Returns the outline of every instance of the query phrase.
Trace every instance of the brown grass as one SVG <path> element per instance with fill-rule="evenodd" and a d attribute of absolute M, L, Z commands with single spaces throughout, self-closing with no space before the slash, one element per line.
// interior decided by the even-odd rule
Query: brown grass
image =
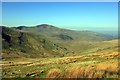
<path fill-rule="evenodd" d="M 73 67 L 68 69 L 66 74 L 65 75 L 66 78 L 80 78 L 80 76 L 82 72 L 80 71 L 82 71 L 80 66 L 75 66 L 77 67 Z"/>
<path fill-rule="evenodd" d="M 115 60 L 119 57 L 119 53 L 117 52 L 113 52 L 111 53 L 92 54 L 77 56 L 72 57 L 56 58 L 38 58 L 34 59 L 28 58 L 19 58 L 7 60 L 3 60 L 0 64 L 3 68 L 5 74 L 2 74 L 6 77 L 9 77 L 10 75 L 5 73 L 12 73 L 16 72 L 16 73 L 11 75 L 12 77 L 17 76 L 17 78 L 20 74 L 22 76 L 26 75 L 31 76 L 37 75 L 35 74 L 42 72 L 38 70 L 44 70 L 45 72 L 44 74 L 40 74 L 40 78 L 42 75 L 42 77 L 46 76 L 48 78 L 104 78 L 108 77 L 116 78 L 118 74 L 118 60 Z M 20 69 L 19 73 L 15 71 L 18 71 L 19 70 L 17 69 Z M 61 72 L 60 68 L 61 69 L 63 70 Z M 45 73 L 48 71 L 48 74 Z M 55 67 L 53 68 L 55 69 L 51 69 L 51 68 Z M 11 72 L 9 71 L 10 69 L 11 71 Z M 47 70 L 49 70 L 50 68 L 50 71 Z M 60 69 L 58 69 L 59 67 Z M 41 67 L 38 67 L 39 66 Z M 36 71 L 37 70 L 39 71 Z"/>
<path fill-rule="evenodd" d="M 113 61 L 109 62 L 101 63 L 97 65 L 96 64 L 96 69 L 102 71 L 104 71 L 116 73 L 118 72 L 118 61 Z"/>
<path fill-rule="evenodd" d="M 117 74 L 119 69 L 118 68 L 118 62 L 116 61 L 110 61 L 112 62 L 107 62 L 101 63 L 94 65 L 90 65 L 86 67 L 81 67 L 79 66 L 68 69 L 68 71 L 66 75 L 66 77 L 75 78 L 102 78 L 106 76 L 106 73 L 110 73 Z"/>
<path fill-rule="evenodd" d="M 68 78 L 102 78 L 103 76 L 103 72 L 97 71 L 94 66 L 83 67 L 77 66 L 78 67 L 73 67 L 67 70 L 69 71 L 67 72 L 65 77 Z"/>
<path fill-rule="evenodd" d="M 61 70 L 57 68 L 53 68 L 55 69 L 52 69 L 48 72 L 47 77 L 48 78 L 60 78 L 61 76 Z"/>
<path fill-rule="evenodd" d="M 54 78 L 64 78 L 62 77 L 67 78 L 105 78 L 109 75 L 107 74 L 118 74 L 118 62 L 116 61 L 107 61 L 109 62 L 98 63 L 100 64 L 95 64 L 84 67 L 79 66 L 71 67 L 66 70 L 64 74 L 62 74 L 64 76 L 61 76 L 61 73 L 60 69 L 52 69 L 48 72 L 47 77 Z"/>

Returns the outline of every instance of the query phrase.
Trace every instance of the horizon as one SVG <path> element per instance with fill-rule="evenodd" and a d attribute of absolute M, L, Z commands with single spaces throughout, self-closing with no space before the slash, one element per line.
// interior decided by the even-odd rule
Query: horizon
<path fill-rule="evenodd" d="M 118 36 L 118 30 L 116 31 L 113 30 L 113 31 L 100 30 L 94 30 L 90 29 L 92 30 L 89 29 L 81 28 L 81 30 L 73 29 L 65 28 L 57 26 L 55 26 L 50 24 L 46 24 L 44 25 L 53 26 L 57 28 L 69 30 L 76 31 L 88 31 L 95 32 L 103 34 L 105 34 L 113 36 Z M 29 27 L 36 27 L 37 25 L 31 26 L 20 25 L 20 26 L 15 26 L 16 28 L 22 26 Z M 6 27 L 12 28 L 13 27 L 5 26 Z M 39 24 L 39 25 L 43 25 L 44 24 Z M 4 26 L 4 25 L 3 24 L 3 26 Z"/>
<path fill-rule="evenodd" d="M 2 5 L 2 15 L 3 13 L 2 20 L 4 26 L 14 27 L 21 26 L 32 26 L 42 24 L 48 24 L 56 26 L 60 28 L 68 29 L 73 30 L 82 30 L 103 31 L 117 31 L 118 29 L 118 3 L 116 2 L 36 2 L 3 2 Z"/>

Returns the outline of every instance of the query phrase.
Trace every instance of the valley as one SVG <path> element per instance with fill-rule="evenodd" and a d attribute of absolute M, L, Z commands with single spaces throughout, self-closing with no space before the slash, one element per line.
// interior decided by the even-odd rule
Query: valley
<path fill-rule="evenodd" d="M 38 0 L 40 1 L 34 0 L 2 0 L 0 5 L 1 9 L 0 42 L 0 54 L 1 52 L 0 61 L 0 79 L 5 80 L 120 80 L 120 66 L 119 68 L 120 60 L 120 45 L 119 24 L 118 20 L 119 16 L 119 1 L 115 0 L 110 2 L 109 0 L 105 1 L 99 0 L 100 1 L 91 0 L 87 1 L 77 0 L 56 1 Z"/>
<path fill-rule="evenodd" d="M 8 28 L 10 27 L 1 26 L 2 28 L 2 57 L 0 65 L 2 66 L 2 77 L 5 78 L 29 78 L 27 79 L 34 78 L 43 78 L 41 79 L 48 78 L 103 78 L 101 79 L 108 78 L 118 78 L 119 72 L 119 66 L 118 68 L 119 60 L 119 48 L 120 46 L 118 44 L 119 40 L 110 35 L 102 34 L 90 31 L 75 31 L 71 30 L 63 29 L 50 25 L 46 24 L 41 24 L 43 25 L 39 25 L 32 27 L 28 27 L 24 26 L 16 27 Z"/>

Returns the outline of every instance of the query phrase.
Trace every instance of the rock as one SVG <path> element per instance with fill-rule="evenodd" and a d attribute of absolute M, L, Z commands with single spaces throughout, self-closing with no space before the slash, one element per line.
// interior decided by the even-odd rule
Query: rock
<path fill-rule="evenodd" d="M 44 70 L 36 70 L 36 71 L 26 74 L 26 76 L 36 76 L 38 72 L 43 73 L 44 73 Z"/>

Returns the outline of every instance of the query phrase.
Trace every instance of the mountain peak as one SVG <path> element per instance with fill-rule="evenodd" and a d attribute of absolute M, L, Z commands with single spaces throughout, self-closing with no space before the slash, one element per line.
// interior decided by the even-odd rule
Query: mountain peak
<path fill-rule="evenodd" d="M 15 28 L 21 30 L 24 28 L 26 28 L 26 26 L 19 26 Z"/>
<path fill-rule="evenodd" d="M 42 24 L 40 25 L 35 26 L 38 27 L 47 28 L 51 28 L 56 26 L 46 24 Z"/>

